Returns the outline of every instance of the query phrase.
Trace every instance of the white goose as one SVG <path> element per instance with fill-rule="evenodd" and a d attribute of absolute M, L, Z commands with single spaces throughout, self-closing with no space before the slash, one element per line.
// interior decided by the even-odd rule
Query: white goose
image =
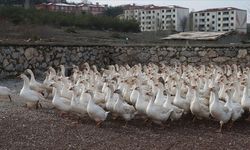
<path fill-rule="evenodd" d="M 235 90 L 234 88 L 232 89 L 233 88 L 229 89 L 225 92 L 228 94 L 227 101 L 225 105 L 225 106 L 230 108 L 231 110 L 232 108 L 232 118 L 231 116 L 232 123 L 239 119 L 242 115 L 244 112 L 244 111 L 241 105 L 239 104 L 241 103 L 237 103 L 233 102 L 232 98 L 233 96 L 233 90 Z"/>
<path fill-rule="evenodd" d="M 114 94 L 118 94 L 118 98 L 115 103 L 114 106 L 113 110 L 117 113 L 124 119 L 125 119 L 127 125 L 127 121 L 129 121 L 134 118 L 134 117 L 136 113 L 136 112 L 135 108 L 131 105 L 127 104 L 126 102 L 122 100 L 122 96 L 121 98 L 122 92 L 120 90 L 116 90 L 115 92 L 114 90 Z"/>
<path fill-rule="evenodd" d="M 185 109 L 182 109 L 172 104 L 172 99 L 173 99 L 170 94 L 166 89 L 164 92 L 164 95 L 168 95 L 167 96 L 165 103 L 164 102 L 163 107 L 167 108 L 168 109 L 173 109 L 173 111 L 170 115 L 171 122 L 172 121 L 179 120 L 183 114 L 184 110 Z"/>
<path fill-rule="evenodd" d="M 0 86 L 0 96 L 8 96 L 10 101 L 12 101 L 11 96 L 13 93 L 13 91 L 12 91 L 8 88 L 4 86 Z"/>
<path fill-rule="evenodd" d="M 55 92 L 55 94 L 53 98 L 52 103 L 56 108 L 64 112 L 69 112 L 71 109 L 71 100 L 64 97 L 60 96 L 60 92 L 57 88 L 53 87 L 53 89 Z"/>
<path fill-rule="evenodd" d="M 242 86 L 244 87 L 243 94 L 241 101 L 241 106 L 242 104 L 243 109 L 249 112 L 250 110 L 250 98 L 248 93 L 248 89 L 247 86 Z"/>
<path fill-rule="evenodd" d="M 223 104 L 219 102 L 219 99 L 218 92 L 217 88 L 213 88 L 211 93 L 212 99 L 212 101 L 209 107 L 209 110 L 212 117 L 213 117 L 220 122 L 220 127 L 218 131 L 219 132 L 221 132 L 222 128 L 224 123 L 226 123 L 231 119 L 232 113 L 232 109 L 223 105 Z"/>
<path fill-rule="evenodd" d="M 190 105 L 190 109 L 193 115 L 195 115 L 198 119 L 202 119 L 204 118 L 208 119 L 210 114 L 209 112 L 209 108 L 207 104 L 206 106 L 203 102 L 202 104 L 201 98 L 198 91 L 196 90 L 198 89 L 194 89 L 194 96 L 192 101 Z"/>
<path fill-rule="evenodd" d="M 90 118 L 94 120 L 97 124 L 96 123 L 97 127 L 100 127 L 101 123 L 106 120 L 107 117 L 109 112 L 107 112 L 101 107 L 95 104 L 93 100 L 93 92 L 88 90 L 88 91 L 85 92 L 88 93 L 89 93 L 91 97 L 91 100 L 90 98 L 87 106 L 87 111 Z"/>
<path fill-rule="evenodd" d="M 29 84 L 31 89 L 41 93 L 42 92 L 46 89 L 43 87 L 46 87 L 42 84 L 36 81 L 34 74 L 32 71 L 33 70 L 28 69 L 26 70 L 30 75 L 31 76 Z"/>
<path fill-rule="evenodd" d="M 38 92 L 31 89 L 30 88 L 29 83 L 29 79 L 26 75 L 22 74 L 19 76 L 23 79 L 24 83 L 22 88 L 20 92 L 20 96 L 26 100 L 27 102 L 27 106 L 31 105 L 29 104 L 34 105 L 31 103 L 35 103 L 36 104 L 36 108 L 38 108 L 39 100 L 43 100 L 45 99 L 42 94 L 38 93 Z"/>
<path fill-rule="evenodd" d="M 188 114 L 187 113 L 190 111 L 190 102 L 184 98 L 182 98 L 180 94 L 181 94 L 180 86 L 178 82 L 177 87 L 175 97 L 173 101 L 173 104 L 182 109 L 184 109 L 184 113 Z"/>
<path fill-rule="evenodd" d="M 151 118 L 153 122 L 158 124 L 160 125 L 164 125 L 161 123 L 167 121 L 169 117 L 173 110 L 173 108 L 171 108 L 169 109 L 162 106 L 161 106 L 154 104 L 152 99 L 151 99 L 148 105 L 146 110 L 146 114 L 147 114 L 149 118 Z"/>

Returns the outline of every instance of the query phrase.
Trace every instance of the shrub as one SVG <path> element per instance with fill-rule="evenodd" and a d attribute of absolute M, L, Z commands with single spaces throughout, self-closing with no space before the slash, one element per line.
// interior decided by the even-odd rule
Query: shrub
<path fill-rule="evenodd" d="M 134 20 L 121 20 L 117 18 L 106 16 L 95 16 L 88 14 L 84 13 L 76 14 L 71 13 L 55 12 L 50 12 L 43 10 L 28 9 L 28 10 L 22 8 L 16 7 L 0 7 L 0 18 L 3 18 L 8 20 L 14 23 L 15 24 L 28 24 L 49 25 L 61 27 L 76 27 L 84 29 L 106 30 L 110 30 L 126 32 L 139 32 L 139 23 L 138 23 Z"/>

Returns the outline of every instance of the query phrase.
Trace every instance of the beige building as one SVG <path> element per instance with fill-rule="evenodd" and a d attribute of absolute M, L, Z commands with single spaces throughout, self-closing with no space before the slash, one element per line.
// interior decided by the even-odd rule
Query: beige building
<path fill-rule="evenodd" d="M 247 31 L 247 11 L 236 8 L 231 7 L 228 7 L 224 8 L 219 8 L 209 9 L 198 11 L 193 13 L 193 30 L 196 31 L 216 31 L 214 32 L 221 31 L 230 31 L 234 30 L 241 33 L 246 33 Z"/>
<path fill-rule="evenodd" d="M 130 5 L 132 6 L 128 7 L 124 10 L 124 14 L 123 18 L 126 19 L 133 19 L 137 20 L 140 24 L 141 31 L 153 31 L 168 30 L 181 32 L 182 31 L 187 31 L 188 29 L 188 25 L 189 9 L 187 8 L 176 6 L 160 6 L 148 5 L 142 6 Z"/>

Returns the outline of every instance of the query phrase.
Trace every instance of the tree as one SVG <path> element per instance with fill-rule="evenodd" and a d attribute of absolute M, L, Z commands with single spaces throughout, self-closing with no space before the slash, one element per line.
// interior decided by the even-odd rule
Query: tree
<path fill-rule="evenodd" d="M 115 17 L 121 14 L 123 14 L 123 10 L 124 11 L 122 7 L 108 7 L 104 13 L 104 15 L 108 16 Z"/>
<path fill-rule="evenodd" d="M 180 21 L 181 28 L 183 32 L 186 30 L 188 21 L 188 17 L 186 16 L 184 16 Z"/>

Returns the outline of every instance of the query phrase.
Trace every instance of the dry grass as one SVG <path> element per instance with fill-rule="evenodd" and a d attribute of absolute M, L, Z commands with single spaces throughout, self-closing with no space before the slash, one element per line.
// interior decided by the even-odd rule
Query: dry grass
<path fill-rule="evenodd" d="M 108 31 L 84 30 L 78 29 L 74 29 L 77 33 L 70 33 L 66 32 L 68 28 L 57 28 L 49 26 L 25 25 L 20 25 L 16 26 L 8 22 L 4 21 L 0 23 L 0 43 L 20 43 L 24 42 L 35 43 L 47 43 L 66 44 L 68 43 L 71 44 L 126 44 L 126 37 L 128 37 L 128 44 L 158 43 L 162 43 L 161 38 L 167 35 L 166 33 L 162 32 L 157 32 L 159 33 L 154 32 L 134 33 L 128 33 Z"/>

